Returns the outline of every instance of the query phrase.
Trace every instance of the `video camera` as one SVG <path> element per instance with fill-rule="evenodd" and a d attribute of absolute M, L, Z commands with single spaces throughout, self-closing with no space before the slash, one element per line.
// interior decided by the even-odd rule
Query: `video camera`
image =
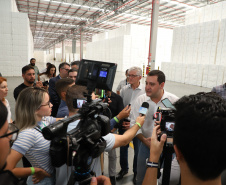
<path fill-rule="evenodd" d="M 108 108 L 108 103 L 103 103 L 101 99 L 95 100 L 91 100 L 91 95 L 96 87 L 102 89 L 111 90 L 112 88 L 117 66 L 116 64 L 96 61 L 87 60 L 83 59 L 80 63 L 78 74 L 76 80 L 76 85 L 86 85 L 89 93 L 84 95 L 87 99 L 87 101 L 77 99 L 73 100 L 75 108 L 80 108 L 77 115 L 66 118 L 44 128 L 42 132 L 45 139 L 51 140 L 50 153 L 52 165 L 56 167 L 59 167 L 66 163 L 69 166 L 74 166 L 74 170 L 69 180 L 68 184 L 73 184 L 77 181 L 81 184 L 89 184 L 91 179 L 94 174 L 90 169 L 93 159 L 101 155 L 106 146 L 106 141 L 101 137 L 107 135 L 110 131 L 110 122 L 109 118 L 103 115 L 103 111 Z M 67 132 L 67 128 L 69 124 L 74 122 L 80 119 L 77 127 Z"/>
<path fill-rule="evenodd" d="M 164 164 L 162 181 L 162 185 L 169 185 L 170 174 L 172 158 L 172 154 L 174 153 L 173 142 L 173 137 L 175 122 L 175 117 L 176 109 L 173 104 L 172 104 L 168 98 L 166 98 L 161 101 L 162 103 L 165 107 L 164 108 L 158 107 L 157 111 L 155 114 L 154 118 L 158 121 L 160 121 L 161 134 L 157 137 L 159 141 L 163 133 L 167 135 L 167 140 L 164 145 L 162 154 L 160 158 L 160 167 Z M 159 168 L 158 173 L 158 179 L 161 175 L 160 168 Z M 169 141 L 168 139 L 169 137 Z"/>

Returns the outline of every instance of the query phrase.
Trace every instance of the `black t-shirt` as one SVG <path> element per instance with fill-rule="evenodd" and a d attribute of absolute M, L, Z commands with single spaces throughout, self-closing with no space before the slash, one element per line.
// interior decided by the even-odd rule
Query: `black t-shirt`
<path fill-rule="evenodd" d="M 17 98 L 20 92 L 24 89 L 30 86 L 27 86 L 23 83 L 21 84 L 14 89 L 14 99 L 17 100 Z"/>
<path fill-rule="evenodd" d="M 111 97 L 109 97 L 112 102 L 109 105 L 109 109 L 110 109 L 112 114 L 112 118 L 116 116 L 122 111 L 124 107 L 123 102 L 123 100 L 121 96 L 113 92 L 111 92 Z M 116 124 L 115 126 L 116 128 L 120 127 L 121 124 Z"/>
<path fill-rule="evenodd" d="M 109 109 L 111 110 L 112 114 L 112 118 L 118 115 L 124 107 L 123 105 L 123 101 L 121 96 L 113 92 L 111 92 L 111 97 L 109 97 L 112 102 L 109 104 Z"/>

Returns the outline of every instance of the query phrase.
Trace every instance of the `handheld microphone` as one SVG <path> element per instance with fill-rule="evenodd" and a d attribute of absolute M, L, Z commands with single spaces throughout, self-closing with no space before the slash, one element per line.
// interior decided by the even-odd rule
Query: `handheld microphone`
<path fill-rule="evenodd" d="M 143 102 L 139 110 L 139 112 L 142 116 L 146 115 L 147 111 L 148 111 L 149 105 L 147 102 Z"/>

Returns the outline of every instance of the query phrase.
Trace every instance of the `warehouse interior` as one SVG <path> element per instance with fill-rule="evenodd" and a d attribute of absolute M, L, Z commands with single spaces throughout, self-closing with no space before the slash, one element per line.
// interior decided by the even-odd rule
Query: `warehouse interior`
<path fill-rule="evenodd" d="M 167 80 L 210 88 L 217 85 L 222 84 L 226 77 L 224 59 L 226 45 L 224 44 L 226 21 L 226 14 L 224 10 L 226 3 L 223 1 L 213 1 L 209 0 L 201 1 L 178 1 L 174 0 L 168 1 L 163 0 L 159 2 L 158 12 L 154 12 L 154 1 L 136 0 L 105 1 L 103 0 L 87 1 L 79 0 L 1 0 L 1 11 L 0 23 L 1 71 L 4 76 L 20 76 L 22 66 L 26 65 L 32 57 L 36 58 L 36 64 L 40 69 L 45 68 L 46 61 L 57 65 L 61 62 L 65 61 L 70 63 L 75 60 L 87 59 L 118 63 L 117 71 L 123 71 L 132 66 L 137 65 L 143 68 L 145 66 L 155 64 L 152 68 L 163 70 L 166 74 Z M 156 37 L 150 38 L 151 27 L 156 34 Z M 151 18 L 158 22 L 152 25 Z"/>
<path fill-rule="evenodd" d="M 31 58 L 36 58 L 36 65 L 40 70 L 45 68 L 48 61 L 56 66 L 63 62 L 70 63 L 77 60 L 85 59 L 117 63 L 117 71 L 113 88 L 114 92 L 118 84 L 124 77 L 125 70 L 133 66 L 139 66 L 144 70 L 144 78 L 148 70 L 155 69 L 160 69 L 166 74 L 166 90 L 180 97 L 202 91 L 209 92 L 213 87 L 224 84 L 226 80 L 226 10 L 226 1 L 216 0 L 105 0 L 0 0 L 0 74 L 8 79 L 9 92 L 7 98 L 11 107 L 12 120 L 14 116 L 15 102 L 13 98 L 13 89 L 23 81 L 21 74 L 21 68 L 29 63 Z M 132 163 L 127 177 L 116 184 L 132 184 Z M 130 147 L 129 157 L 132 161 L 133 153 Z M 107 175 L 107 159 L 104 167 Z M 117 163 L 117 172 L 121 169 Z M 145 79 L 143 78 L 141 83 L 145 84 Z"/>

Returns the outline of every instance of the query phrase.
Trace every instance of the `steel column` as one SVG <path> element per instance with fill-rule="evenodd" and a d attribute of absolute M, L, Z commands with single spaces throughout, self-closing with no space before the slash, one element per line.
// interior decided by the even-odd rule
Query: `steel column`
<path fill-rule="evenodd" d="M 80 60 L 84 59 L 83 58 L 83 29 L 81 29 L 80 32 Z"/>
<path fill-rule="evenodd" d="M 159 5 L 160 1 L 158 0 L 152 0 L 152 5 L 151 20 L 150 37 L 149 48 L 148 61 L 148 65 L 151 66 L 151 70 L 155 69 L 156 50 L 157 40 L 158 23 L 159 9 Z"/>
<path fill-rule="evenodd" d="M 62 44 L 62 57 L 61 61 L 64 62 L 65 54 L 65 43 L 63 39 Z"/>
<path fill-rule="evenodd" d="M 76 39 L 72 39 L 72 53 L 75 54 L 76 52 Z"/>

